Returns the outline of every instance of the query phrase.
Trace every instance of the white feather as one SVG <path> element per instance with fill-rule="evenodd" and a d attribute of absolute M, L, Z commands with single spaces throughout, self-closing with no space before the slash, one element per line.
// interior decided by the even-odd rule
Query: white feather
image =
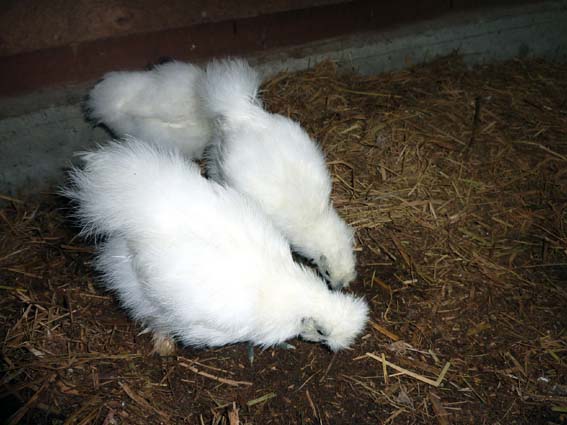
<path fill-rule="evenodd" d="M 87 233 L 110 236 L 101 249 L 97 263 L 109 288 L 115 290 L 121 302 L 135 318 L 159 335 L 171 335 L 188 346 L 217 346 L 246 340 L 261 346 L 271 346 L 297 336 L 326 344 L 333 350 L 348 347 L 362 330 L 367 319 L 367 306 L 363 299 L 339 292 L 330 292 L 322 280 L 293 261 L 288 243 L 257 206 L 235 191 L 202 178 L 196 165 L 182 158 L 180 154 L 131 139 L 115 143 L 83 156 L 86 163 L 83 170 L 75 170 L 71 175 L 72 184 L 64 193 L 78 203 L 78 215 Z"/>
<path fill-rule="evenodd" d="M 335 288 L 347 286 L 356 276 L 353 246 L 353 231 L 337 213 L 330 201 L 332 183 L 322 151 L 310 138 L 300 125 L 286 117 L 265 111 L 260 105 L 257 95 L 260 79 L 254 70 L 243 60 L 225 60 L 210 63 L 206 68 L 203 83 L 198 85 L 203 104 L 214 121 L 218 124 L 212 143 L 206 152 L 208 175 L 215 180 L 234 188 L 257 202 L 278 228 L 288 239 L 295 250 L 314 262 Z"/>
<path fill-rule="evenodd" d="M 149 71 L 126 71 L 109 73 L 91 90 L 87 105 L 90 117 L 100 123 L 104 124 L 118 136 L 130 135 L 146 141 L 169 146 L 173 145 L 180 149 L 190 158 L 199 159 L 211 135 L 210 123 L 202 113 L 202 108 L 195 93 L 195 85 L 203 72 L 200 68 L 190 64 L 178 62 L 170 62 L 156 67 Z"/>
<path fill-rule="evenodd" d="M 202 74 L 196 86 L 196 94 L 201 96 L 201 101 L 205 111 L 212 119 L 218 118 L 227 119 L 231 121 L 249 121 L 255 117 L 257 109 L 261 107 L 261 102 L 258 97 L 258 93 L 262 80 L 259 74 L 243 60 L 237 59 L 224 59 L 210 62 L 207 66 L 204 74 Z"/>

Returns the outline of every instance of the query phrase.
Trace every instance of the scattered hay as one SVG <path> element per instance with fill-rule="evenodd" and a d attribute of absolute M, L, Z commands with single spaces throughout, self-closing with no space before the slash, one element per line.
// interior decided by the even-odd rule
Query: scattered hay
<path fill-rule="evenodd" d="M 351 350 L 331 355 L 320 346 L 300 342 L 294 352 L 270 350 L 257 354 L 253 367 L 246 363 L 246 347 L 238 345 L 215 350 L 181 349 L 182 357 L 161 359 L 151 354 L 151 340 L 118 309 L 114 299 L 98 287 L 90 265 L 92 248 L 81 244 L 51 197 L 37 205 L 2 196 L 10 205 L 0 211 L 0 336 L 2 340 L 2 415 L 11 416 L 7 423 L 115 424 L 120 423 L 272 424 L 433 423 L 560 423 L 567 407 L 566 339 L 567 223 L 567 67 L 538 61 L 512 62 L 469 70 L 453 56 L 423 67 L 379 76 L 338 75 L 333 63 L 324 63 L 307 72 L 280 75 L 264 85 L 264 99 L 269 109 L 296 118 L 323 145 L 334 180 L 334 202 L 343 216 L 357 228 L 359 277 L 352 290 L 365 294 L 371 305 L 371 325 Z"/>

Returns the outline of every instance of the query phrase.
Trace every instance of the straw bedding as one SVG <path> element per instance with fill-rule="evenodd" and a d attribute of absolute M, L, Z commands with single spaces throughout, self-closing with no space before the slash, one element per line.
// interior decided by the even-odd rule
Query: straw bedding
<path fill-rule="evenodd" d="M 317 345 L 296 341 L 296 351 L 269 350 L 257 353 L 253 366 L 248 364 L 243 344 L 214 350 L 179 349 L 176 358 L 159 358 L 151 354 L 151 339 L 117 307 L 115 299 L 100 288 L 91 267 L 93 244 L 75 238 L 76 229 L 65 218 L 65 203 L 51 195 L 24 201 L 3 196 L 6 206 L 0 210 L 0 336 L 2 340 L 1 412 L 7 423 L 83 424 L 160 423 L 221 424 L 349 424 L 564 423 L 567 409 L 566 336 L 567 224 L 567 66 L 535 61 L 517 61 L 468 69 L 454 56 L 427 65 L 385 75 L 366 77 L 339 73 L 333 63 L 323 63 L 306 72 L 278 75 L 263 86 L 263 97 L 269 109 L 295 118 L 323 145 L 334 180 L 333 201 L 343 217 L 357 229 L 358 277 L 351 290 L 366 296 L 371 306 L 371 323 L 351 350 L 333 354 Z"/>

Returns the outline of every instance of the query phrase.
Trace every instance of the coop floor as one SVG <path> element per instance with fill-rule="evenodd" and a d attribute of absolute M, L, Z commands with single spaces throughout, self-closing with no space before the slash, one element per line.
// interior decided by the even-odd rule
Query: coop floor
<path fill-rule="evenodd" d="M 333 201 L 342 215 L 357 228 L 358 276 L 350 291 L 365 295 L 371 307 L 371 322 L 351 349 L 334 354 L 317 345 L 294 340 L 297 350 L 257 350 L 253 366 L 248 363 L 244 344 L 209 350 L 178 349 L 177 357 L 161 358 L 151 354 L 151 339 L 121 311 L 112 295 L 102 290 L 91 267 L 93 245 L 76 237 L 76 230 L 65 220 L 65 203 L 50 194 L 38 201 L 14 201 L 0 212 L 0 336 L 2 340 L 2 415 L 30 424 L 147 424 L 170 423 L 209 424 L 246 424 L 564 424 L 567 405 L 566 281 L 567 277 L 567 67 L 541 62 L 514 62 L 468 70 L 454 57 L 406 71 L 374 77 L 339 76 L 330 62 L 303 73 L 279 75 L 265 84 L 263 94 L 268 109 L 296 118 L 323 145 L 334 180 Z M 375 357 L 397 365 L 384 367 Z"/>

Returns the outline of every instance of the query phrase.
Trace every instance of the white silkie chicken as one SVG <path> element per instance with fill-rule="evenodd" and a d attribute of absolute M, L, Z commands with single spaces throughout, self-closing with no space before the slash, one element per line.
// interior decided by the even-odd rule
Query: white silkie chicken
<path fill-rule="evenodd" d="M 202 77 L 203 71 L 196 66 L 187 63 L 171 62 L 157 66 L 150 71 L 124 71 L 108 73 L 90 92 L 87 104 L 89 116 L 98 123 L 103 123 L 117 136 L 131 135 L 146 141 L 164 145 L 176 146 L 192 159 L 199 159 L 211 136 L 210 122 L 203 114 L 198 98 L 195 93 L 195 83 Z"/>
<path fill-rule="evenodd" d="M 334 289 L 345 287 L 356 277 L 353 244 L 353 231 L 337 213 L 330 200 L 332 184 L 322 151 L 298 123 L 282 115 L 270 113 L 263 109 L 257 96 L 261 80 L 256 72 L 244 60 L 212 61 L 207 67 L 202 82 L 198 86 L 203 106 L 215 124 L 213 141 L 204 154 L 207 159 L 207 173 L 210 178 L 233 188 L 257 202 L 291 244 L 294 250 L 315 263 Z"/>
<path fill-rule="evenodd" d="M 325 283 L 312 272 L 293 261 L 289 244 L 258 207 L 239 193 L 202 177 L 198 166 L 176 153 L 131 138 L 119 143 L 115 142 L 83 156 L 85 167 L 71 172 L 71 184 L 63 193 L 77 203 L 77 215 L 83 226 L 83 233 L 109 237 L 100 250 L 97 265 L 104 275 L 107 286 L 116 292 L 123 306 L 153 333 L 156 351 L 165 354 L 173 347 L 172 338 L 191 346 L 218 346 L 245 341 L 264 347 L 274 346 L 298 335 L 306 340 L 324 343 L 333 351 L 348 347 L 365 326 L 368 308 L 364 300 L 345 293 L 329 291 Z"/>

